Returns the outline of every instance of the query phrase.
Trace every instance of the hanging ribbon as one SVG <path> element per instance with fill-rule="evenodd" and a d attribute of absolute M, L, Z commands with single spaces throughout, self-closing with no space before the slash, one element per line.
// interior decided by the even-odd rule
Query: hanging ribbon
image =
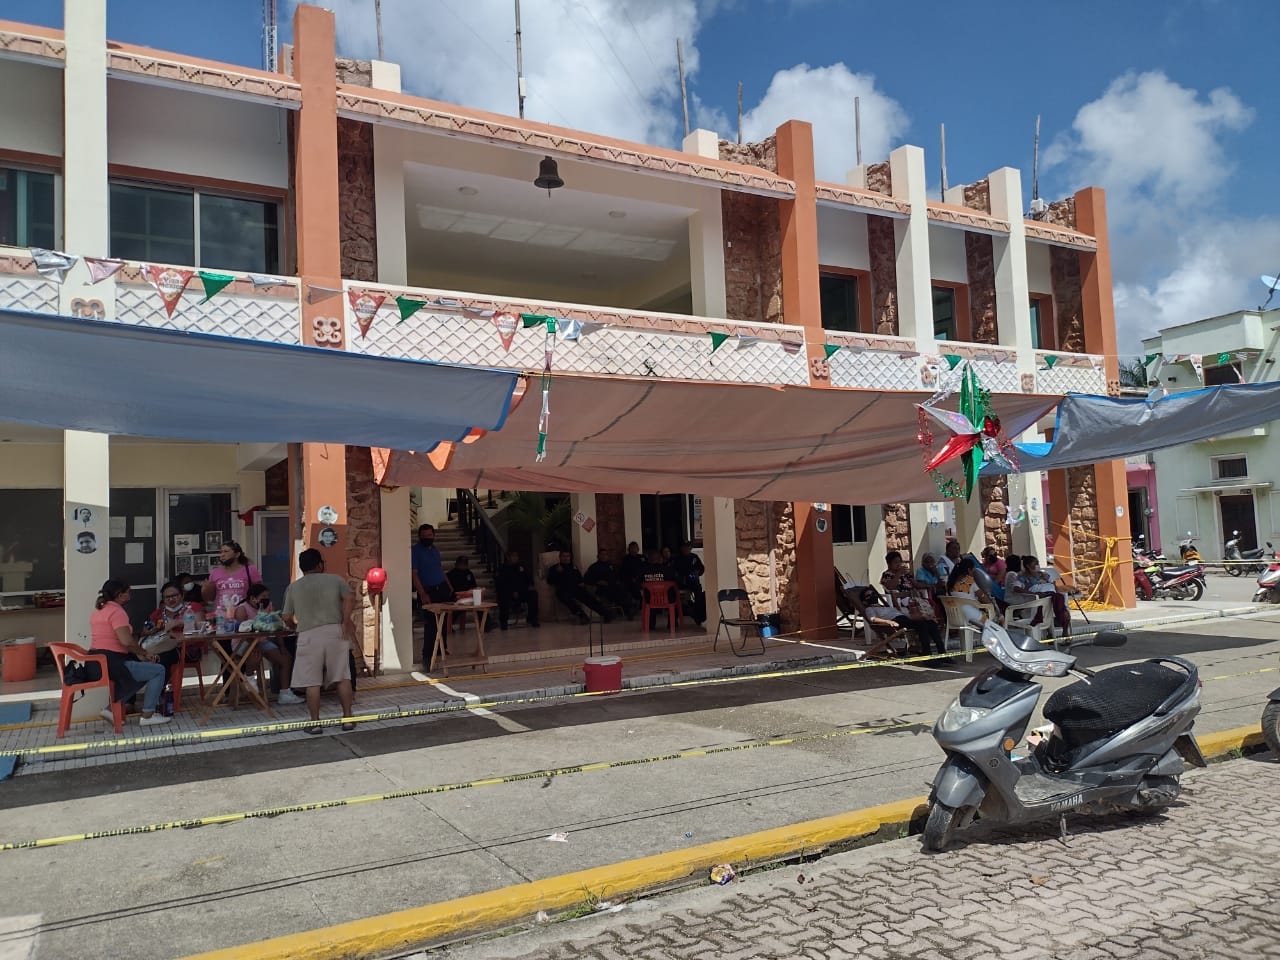
<path fill-rule="evenodd" d="M 30 248 L 30 254 L 37 271 L 40 275 L 54 280 L 60 284 L 64 281 L 67 273 L 77 261 L 77 257 L 57 251 L 41 248 Z"/>
<path fill-rule="evenodd" d="M 551 373 L 557 328 L 556 319 L 546 316 L 542 321 L 545 325 L 544 352 L 544 366 L 541 380 L 542 398 L 538 429 L 539 431 L 535 462 L 542 463 L 546 456 L 546 443 L 549 426 L 550 408 Z"/>
<path fill-rule="evenodd" d="M 235 281 L 236 277 L 231 274 L 216 273 L 202 270 L 198 272 L 205 295 L 200 304 L 206 303 L 216 294 Z"/>

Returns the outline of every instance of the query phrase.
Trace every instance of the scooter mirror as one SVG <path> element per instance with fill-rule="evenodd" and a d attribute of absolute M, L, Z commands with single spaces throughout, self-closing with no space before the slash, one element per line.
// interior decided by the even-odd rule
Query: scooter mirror
<path fill-rule="evenodd" d="M 1127 635 L 1125 634 L 1112 631 L 1105 631 L 1098 634 L 1093 638 L 1092 645 L 1103 647 L 1119 647 L 1124 646 L 1127 642 Z"/>

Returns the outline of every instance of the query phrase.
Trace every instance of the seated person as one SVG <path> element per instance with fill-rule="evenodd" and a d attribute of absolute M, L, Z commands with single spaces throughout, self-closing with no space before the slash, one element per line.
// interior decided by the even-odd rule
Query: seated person
<path fill-rule="evenodd" d="M 638 608 L 631 595 L 621 583 L 617 571 L 610 561 L 610 552 L 606 549 L 599 549 L 597 561 L 588 568 L 585 575 L 585 584 L 604 602 L 622 610 L 629 619 L 634 616 Z"/>
<path fill-rule="evenodd" d="M 633 541 L 627 544 L 627 552 L 620 563 L 618 575 L 620 583 L 629 593 L 637 610 L 641 600 L 640 589 L 639 585 L 643 577 L 645 562 L 638 543 Z"/>
<path fill-rule="evenodd" d="M 264 637 L 260 638 L 254 655 L 264 657 L 275 667 L 273 671 L 279 679 L 280 692 L 278 698 L 280 704 L 298 704 L 304 702 L 304 698 L 298 696 L 290 690 L 293 662 L 291 655 L 282 643 Z M 253 620 L 258 614 L 274 612 L 270 589 L 264 584 L 259 582 L 251 585 L 246 600 L 235 608 L 235 619 L 241 623 Z M 237 642 L 233 651 L 238 655 L 243 652 L 246 641 Z M 257 664 L 252 656 L 244 668 L 247 673 L 250 668 L 256 668 Z"/>
<path fill-rule="evenodd" d="M 990 586 L 983 585 L 983 589 L 995 600 L 1001 610 L 1005 604 L 1004 585 L 1007 569 L 1007 563 L 993 547 L 988 546 L 982 550 L 980 565 L 990 581 Z"/>
<path fill-rule="evenodd" d="M 532 574 L 520 561 L 519 552 L 512 550 L 506 554 L 506 561 L 498 570 L 496 578 L 499 625 L 502 630 L 508 630 L 510 615 L 522 606 L 526 607 L 526 621 L 531 628 L 539 628 L 539 601 Z"/>
<path fill-rule="evenodd" d="M 1056 578 L 1041 568 L 1039 559 L 1034 556 L 1025 556 L 1021 558 L 1023 588 L 1033 595 L 1050 596 L 1057 628 L 1065 633 L 1069 633 L 1071 617 L 1065 594 L 1054 587 Z"/>
<path fill-rule="evenodd" d="M 157 655 L 157 661 L 168 670 L 177 663 L 180 655 L 180 645 L 183 638 L 185 617 L 189 611 L 199 620 L 203 620 L 204 610 L 200 603 L 185 601 L 177 580 L 166 582 L 161 589 L 161 605 L 151 614 L 143 628 L 142 644 L 150 650 L 155 647 L 159 638 L 166 634 L 174 641 L 172 645 L 160 643 L 159 645 L 170 647 Z M 204 653 L 201 643 L 188 644 L 187 663 L 199 663 Z"/>
<path fill-rule="evenodd" d="M 650 549 L 646 555 L 646 559 L 641 572 L 641 579 L 643 583 L 667 583 L 671 585 L 666 595 L 666 601 L 674 601 L 678 588 L 675 583 L 675 572 L 670 566 L 663 563 L 660 550 Z M 649 628 L 654 629 L 656 624 L 657 611 L 651 611 L 649 619 Z"/>
<path fill-rule="evenodd" d="M 936 620 L 913 618 L 903 611 L 893 606 L 876 591 L 874 587 L 868 585 L 861 588 L 859 598 L 865 615 L 875 621 L 890 622 L 902 627 L 915 631 L 920 641 L 922 654 L 928 654 L 931 646 L 942 656 L 939 662 L 944 663 L 954 662 L 946 654 L 945 642 Z"/>
<path fill-rule="evenodd" d="M 940 569 L 936 555 L 926 552 L 921 559 L 921 563 L 915 572 L 914 579 L 917 587 L 927 587 L 934 593 L 939 584 L 945 583 L 946 576 Z"/>
<path fill-rule="evenodd" d="M 613 616 L 602 603 L 586 589 L 582 575 L 574 565 L 570 551 L 560 551 L 558 563 L 549 568 L 546 577 L 548 584 L 552 586 L 557 599 L 563 604 L 584 624 L 589 623 L 590 618 L 584 607 L 589 608 L 599 614 L 606 623 L 612 622 Z"/>
<path fill-rule="evenodd" d="M 678 588 L 686 595 L 682 611 L 692 618 L 698 626 L 702 626 L 706 616 L 706 600 L 700 579 L 705 573 L 705 567 L 700 557 L 694 552 L 692 543 L 687 541 L 681 544 L 680 552 L 671 563 Z"/>
<path fill-rule="evenodd" d="M 469 568 L 469 558 L 465 556 L 460 556 L 456 558 L 454 567 L 446 572 L 446 578 L 453 591 L 454 598 L 471 598 L 473 590 L 477 588 L 478 584 L 474 574 Z M 469 614 L 454 612 L 451 617 L 454 630 L 461 630 L 465 625 Z M 493 625 L 489 623 L 487 628 L 492 629 Z"/>
<path fill-rule="evenodd" d="M 949 577 L 946 587 L 947 595 L 961 598 L 968 601 L 960 606 L 968 623 L 980 626 L 986 623 L 989 615 L 979 604 L 994 604 L 993 599 L 979 584 L 975 574 L 977 565 L 972 557 L 964 557 L 959 561 Z"/>
<path fill-rule="evenodd" d="M 895 550 L 887 553 L 885 559 L 887 568 L 880 579 L 881 587 L 889 593 L 912 593 L 917 587 L 909 567 L 904 561 L 900 552 Z"/>

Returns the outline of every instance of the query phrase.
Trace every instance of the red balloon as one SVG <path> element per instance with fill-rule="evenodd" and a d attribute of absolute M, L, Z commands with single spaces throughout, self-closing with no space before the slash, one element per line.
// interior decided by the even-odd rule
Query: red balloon
<path fill-rule="evenodd" d="M 980 440 L 980 434 L 953 435 L 947 442 L 933 457 L 926 465 L 926 470 L 933 470 L 945 463 L 961 456 L 972 449 Z"/>
<path fill-rule="evenodd" d="M 386 584 L 387 576 L 385 569 L 378 567 L 374 567 L 369 570 L 366 575 L 366 586 L 371 594 L 375 594 L 383 592 Z"/>

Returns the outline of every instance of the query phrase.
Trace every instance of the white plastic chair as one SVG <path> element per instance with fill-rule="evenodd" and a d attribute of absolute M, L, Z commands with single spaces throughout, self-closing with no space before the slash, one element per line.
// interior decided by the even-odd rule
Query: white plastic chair
<path fill-rule="evenodd" d="M 1004 619 L 1004 626 L 1019 629 L 1041 642 L 1052 636 L 1054 617 L 1051 598 L 1046 597 L 1037 597 L 1010 604 L 1006 609 Z M 1038 612 L 1040 616 L 1040 623 L 1033 623 Z"/>
<path fill-rule="evenodd" d="M 946 614 L 946 634 L 948 647 L 952 631 L 956 630 L 960 631 L 966 663 L 972 662 L 975 637 L 981 638 L 982 626 L 970 622 L 964 607 L 976 607 L 989 617 L 998 620 L 998 611 L 991 604 L 983 604 L 969 597 L 945 595 L 939 597 Z"/>

